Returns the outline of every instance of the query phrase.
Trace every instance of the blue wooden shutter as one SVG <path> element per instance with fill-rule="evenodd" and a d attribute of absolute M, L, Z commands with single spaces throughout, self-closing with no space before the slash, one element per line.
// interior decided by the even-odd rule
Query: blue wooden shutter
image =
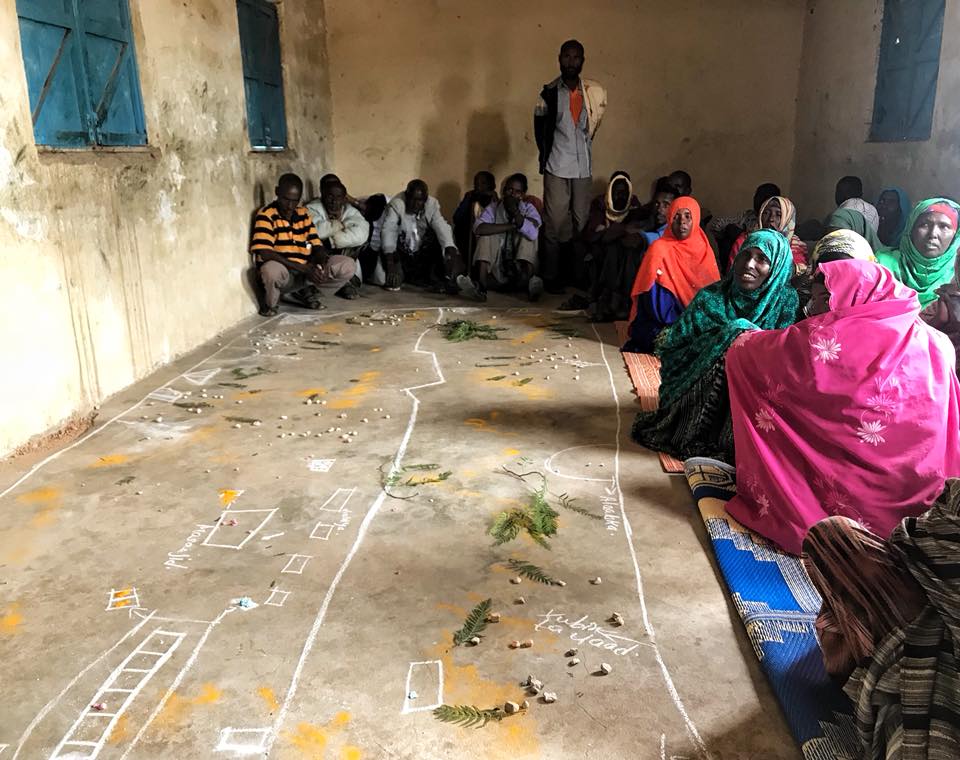
<path fill-rule="evenodd" d="M 127 0 L 78 0 L 83 37 L 84 60 L 90 97 L 90 106 L 97 143 L 108 146 L 146 144 L 147 138 Z"/>
<path fill-rule="evenodd" d="M 279 35 L 279 23 L 276 6 L 262 0 L 238 0 L 237 4 L 248 122 L 248 131 L 251 144 L 253 148 L 280 149 L 286 147 L 287 142 Z"/>
<path fill-rule="evenodd" d="M 82 72 L 82 51 L 73 0 L 16 0 L 23 57 L 36 144 L 63 147 L 79 147 L 93 143 L 94 139 L 88 117 L 86 86 Z"/>
<path fill-rule="evenodd" d="M 871 139 L 880 141 L 917 140 L 930 139 L 938 78 L 945 2 L 941 0 L 885 0 L 883 23 L 871 135 Z"/>

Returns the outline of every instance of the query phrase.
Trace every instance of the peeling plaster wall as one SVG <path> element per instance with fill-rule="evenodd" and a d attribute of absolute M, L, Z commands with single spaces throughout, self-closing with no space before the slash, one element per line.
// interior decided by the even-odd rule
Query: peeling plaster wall
<path fill-rule="evenodd" d="M 523 171 L 531 178 L 532 192 L 541 193 L 532 128 L 532 110 L 541 86 L 557 76 L 557 48 L 571 36 L 585 43 L 587 60 L 583 76 L 601 81 L 608 89 L 610 106 L 595 143 L 595 180 L 621 168 L 629 170 L 642 197 L 655 178 L 676 168 L 687 168 L 694 176 L 695 194 L 715 212 L 740 211 L 750 205 L 756 184 L 769 180 L 790 187 L 804 0 L 699 0 L 687 3 L 558 0 L 546 3 L 381 0 L 359 4 L 356 0 L 327 0 L 330 57 L 335 69 L 332 78 L 337 170 L 352 193 L 397 192 L 413 176 L 424 177 L 448 214 L 476 170 L 492 169 L 500 180 L 510 172 Z"/>
<path fill-rule="evenodd" d="M 943 194 L 960 199 L 960 111 L 956 108 L 960 93 L 960 3 L 946 3 L 938 84 L 931 139 L 919 142 L 877 143 L 867 142 L 872 117 L 884 0 L 809 0 L 806 14 L 801 79 L 798 103 L 797 136 L 794 175 L 798 203 L 804 217 L 823 216 L 833 210 L 835 181 L 845 174 L 856 174 L 864 180 L 865 197 L 874 203 L 883 187 L 899 185 L 907 191 L 912 201 Z"/>
<path fill-rule="evenodd" d="M 290 149 L 279 155 L 252 154 L 249 147 L 235 0 L 130 0 L 150 149 L 145 151 L 62 153 L 40 152 L 34 144 L 14 0 L 0 0 L 0 282 L 5 284 L 0 313 L 0 455 L 77 414 L 253 313 L 255 305 L 246 274 L 249 224 L 256 207 L 272 197 L 276 176 L 290 170 L 315 179 L 332 158 L 331 113 L 323 0 L 281 0 L 281 40 Z"/>

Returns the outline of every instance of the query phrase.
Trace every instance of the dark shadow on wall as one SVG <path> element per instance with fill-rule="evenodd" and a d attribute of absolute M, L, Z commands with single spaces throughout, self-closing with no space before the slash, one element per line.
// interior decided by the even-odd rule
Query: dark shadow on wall
<path fill-rule="evenodd" d="M 421 140 L 422 150 L 418 175 L 427 182 L 431 194 L 438 198 L 445 216 L 449 219 L 460 199 L 459 176 L 462 172 L 459 166 L 451 165 L 451 157 L 460 157 L 462 148 L 459 144 L 458 115 L 465 111 L 471 93 L 471 81 L 461 75 L 454 74 L 444 77 L 438 84 L 433 95 L 433 115 L 426 119 L 422 127 Z"/>
<path fill-rule="evenodd" d="M 476 172 L 483 170 L 493 171 L 498 167 L 505 166 L 510 157 L 510 141 L 503 113 L 492 109 L 473 112 L 467 126 L 465 164 L 467 175 L 464 179 L 470 184 Z M 498 178 L 498 184 L 502 182 L 506 175 Z"/>

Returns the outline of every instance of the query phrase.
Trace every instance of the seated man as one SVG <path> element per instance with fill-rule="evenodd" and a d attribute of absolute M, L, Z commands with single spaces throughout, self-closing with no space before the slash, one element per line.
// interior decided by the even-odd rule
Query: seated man
<path fill-rule="evenodd" d="M 503 200 L 487 206 L 477 221 L 475 231 L 478 239 L 474 264 L 477 280 L 477 298 L 485 300 L 490 277 L 494 289 L 526 291 L 531 300 L 537 300 L 543 292 L 543 282 L 536 274 L 538 263 L 538 240 L 542 219 L 536 208 L 524 198 L 528 189 L 527 177 L 522 174 L 514 174 L 507 179 L 503 188 Z M 469 292 L 468 278 L 462 277 L 459 282 L 462 289 Z"/>
<path fill-rule="evenodd" d="M 405 281 L 430 287 L 441 281 L 447 293 L 457 293 L 454 277 L 463 272 L 462 258 L 454 243 L 453 233 L 449 223 L 443 218 L 438 200 L 430 196 L 426 182 L 417 178 L 408 184 L 404 192 L 397 195 L 388 203 L 382 220 L 380 240 L 385 278 L 385 290 L 398 292 Z"/>
<path fill-rule="evenodd" d="M 331 255 L 326 251 L 306 208 L 300 205 L 303 189 L 302 179 L 294 174 L 283 174 L 275 190 L 276 199 L 259 211 L 255 219 L 250 251 L 254 255 L 260 280 L 264 288 L 264 300 L 259 311 L 262 316 L 275 316 L 281 294 L 296 294 L 300 303 L 311 309 L 323 309 L 319 296 L 320 289 L 336 292 L 356 274 L 356 262 L 345 256 Z"/>
<path fill-rule="evenodd" d="M 645 230 L 643 234 L 649 245 L 664 235 L 667 224 L 667 212 L 677 196 L 677 187 L 670 182 L 668 177 L 660 177 L 655 184 L 653 197 L 647 205 L 649 212 L 645 224 Z"/>
<path fill-rule="evenodd" d="M 473 265 L 473 255 L 477 242 L 473 232 L 478 219 L 487 206 L 498 200 L 496 189 L 496 181 L 494 175 L 488 171 L 480 171 L 474 176 L 473 189 L 466 193 L 453 214 L 454 239 L 459 250 L 463 253 L 468 270 Z"/>
<path fill-rule="evenodd" d="M 324 245 L 331 253 L 348 256 L 356 260 L 362 247 L 367 243 L 370 232 L 370 225 L 358 209 L 348 203 L 346 188 L 334 175 L 328 175 L 321 180 L 320 197 L 307 204 L 306 208 L 310 214 L 318 234 Z M 362 279 L 356 275 L 341 290 L 338 295 L 350 299 L 357 298 Z"/>

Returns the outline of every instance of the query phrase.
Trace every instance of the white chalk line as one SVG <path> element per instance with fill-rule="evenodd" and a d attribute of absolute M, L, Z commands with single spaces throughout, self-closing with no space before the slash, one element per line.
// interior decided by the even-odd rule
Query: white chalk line
<path fill-rule="evenodd" d="M 56 705 L 71 688 L 88 672 L 127 640 L 134 635 L 154 617 L 154 612 L 151 612 L 123 636 L 112 646 L 103 652 L 83 669 L 52 699 L 40 710 L 21 735 L 11 760 L 16 760 L 25 742 L 36 727 Z"/>
<path fill-rule="evenodd" d="M 134 748 L 152 723 L 165 706 L 188 672 L 194 664 L 209 635 L 225 616 L 237 609 L 231 607 L 220 613 L 208 626 L 202 635 L 184 666 L 179 672 L 162 698 L 141 727 L 128 747 L 121 756 L 119 760 L 124 760 Z"/>
<path fill-rule="evenodd" d="M 656 634 L 648 615 L 641 571 L 633 541 L 632 527 L 626 514 L 622 490 L 620 486 L 620 443 L 622 428 L 622 411 L 612 369 L 606 355 L 605 344 L 595 325 L 591 325 L 593 331 L 599 344 L 603 362 L 606 368 L 616 411 L 616 442 L 614 458 L 614 483 L 617 493 L 624 532 L 633 565 L 644 628 L 654 645 L 653 650 L 667 689 L 701 757 L 709 760 L 713 758 L 698 730 L 686 711 L 681 698 L 656 643 Z"/>
<path fill-rule="evenodd" d="M 369 528 L 386 498 L 386 492 L 382 489 L 371 505 L 359 527 L 355 540 L 333 578 L 305 642 L 293 674 L 290 685 L 273 724 L 264 755 L 268 757 L 284 723 L 292 701 L 296 694 L 302 674 L 336 590 L 363 541 Z M 436 321 L 419 335 L 413 349 L 413 353 L 430 354 L 439 379 L 433 382 L 402 389 L 412 399 L 413 403 L 407 426 L 387 478 L 398 472 L 416 423 L 420 401 L 412 391 L 446 383 L 435 352 L 421 350 L 420 345 L 425 335 L 431 331 L 435 325 L 440 323 L 443 317 L 444 307 L 436 307 L 438 312 Z"/>
<path fill-rule="evenodd" d="M 435 660 L 433 661 L 419 661 L 410 663 L 408 669 L 405 686 L 404 704 L 400 714 L 407 714 L 432 710 L 440 707 L 443 703 L 443 688 L 444 684 L 443 665 L 442 660 Z M 436 702 L 430 705 L 415 707 L 410 706 L 411 681 L 415 666 L 423 666 L 426 665 L 436 665 L 438 680 L 438 692 Z"/>
<path fill-rule="evenodd" d="M 585 482 L 600 482 L 613 484 L 614 480 L 612 476 L 604 478 L 592 478 L 565 474 L 556 469 L 553 464 L 553 460 L 560 455 L 573 450 L 584 448 L 616 448 L 610 444 L 588 444 L 569 447 L 554 453 L 544 462 L 544 468 L 550 473 L 558 477 Z"/>

